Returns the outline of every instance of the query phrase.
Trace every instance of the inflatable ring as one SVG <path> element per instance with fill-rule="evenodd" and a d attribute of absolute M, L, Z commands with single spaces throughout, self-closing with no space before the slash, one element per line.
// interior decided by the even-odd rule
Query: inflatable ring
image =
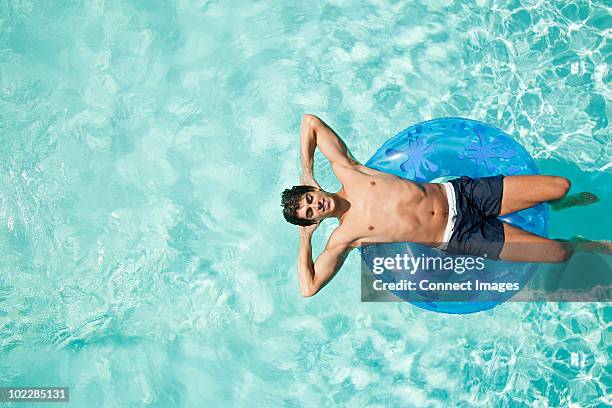
<path fill-rule="evenodd" d="M 497 175 L 526 175 L 539 173 L 537 166 L 524 147 L 498 128 L 478 121 L 456 117 L 431 120 L 416 124 L 400 132 L 384 143 L 367 162 L 366 166 L 418 182 L 436 182 L 465 175 L 473 178 Z M 404 291 L 392 291 L 396 295 L 421 308 L 442 313 L 465 314 L 490 309 L 510 298 L 514 292 L 498 293 L 478 292 L 460 302 L 437 302 L 428 295 L 423 295 L 421 301 L 415 301 L 413 292 L 408 300 Z M 533 207 L 500 217 L 502 221 L 541 236 L 548 236 L 548 204 L 540 204 Z M 509 278 L 520 283 L 521 288 L 528 282 L 537 268 L 537 264 L 496 261 L 487 260 L 487 272 L 495 272 L 480 278 L 503 282 Z M 384 256 L 384 252 L 440 256 L 439 250 L 414 243 L 392 243 L 372 246 L 380 249 L 361 251 L 362 258 L 371 271 L 373 256 Z M 414 279 L 436 272 L 429 271 L 418 271 L 410 276 Z"/>

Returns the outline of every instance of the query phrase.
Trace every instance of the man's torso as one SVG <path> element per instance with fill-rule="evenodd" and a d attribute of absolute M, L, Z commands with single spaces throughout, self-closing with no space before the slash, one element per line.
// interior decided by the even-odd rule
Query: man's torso
<path fill-rule="evenodd" d="M 355 167 L 334 168 L 334 172 L 342 184 L 346 198 L 352 203 L 349 211 L 342 217 L 340 226 L 333 233 L 329 241 L 344 242 L 355 248 L 366 242 L 400 242 L 405 241 L 438 244 L 442 239 L 448 216 L 448 203 L 445 191 L 441 184 L 429 183 L 418 183 L 360 165 Z"/>

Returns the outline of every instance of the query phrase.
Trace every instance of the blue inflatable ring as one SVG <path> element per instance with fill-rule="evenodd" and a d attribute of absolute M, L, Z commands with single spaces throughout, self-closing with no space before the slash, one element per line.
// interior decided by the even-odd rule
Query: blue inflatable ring
<path fill-rule="evenodd" d="M 537 166 L 524 147 L 498 128 L 478 121 L 457 117 L 432 120 L 416 124 L 400 132 L 384 143 L 365 164 L 369 167 L 418 182 L 437 182 L 464 175 L 474 178 L 501 174 L 508 175 L 526 175 L 539 173 Z M 424 297 L 422 301 L 414 301 L 413 296 L 409 301 L 413 304 L 424 309 L 443 313 L 466 314 L 490 309 L 510 298 L 514 294 L 506 291 L 506 295 L 479 293 L 463 302 L 440 302 Z M 500 217 L 503 221 L 538 235 L 548 236 L 548 204 L 540 204 L 534 207 Z M 524 284 L 528 282 L 537 268 L 537 264 L 490 261 L 496 270 L 495 279 L 502 281 L 509 277 Z M 403 246 L 401 252 L 439 254 L 436 249 L 410 243 L 396 243 Z M 377 251 L 361 251 L 367 266 Z M 400 297 L 406 292 L 392 292 Z M 397 245 L 392 251 L 398 251 Z"/>

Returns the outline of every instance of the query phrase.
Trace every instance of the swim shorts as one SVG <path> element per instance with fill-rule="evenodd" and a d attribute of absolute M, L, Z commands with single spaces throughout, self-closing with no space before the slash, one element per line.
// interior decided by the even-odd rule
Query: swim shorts
<path fill-rule="evenodd" d="M 449 205 L 449 214 L 442 244 L 438 248 L 452 253 L 481 256 L 486 256 L 490 259 L 498 259 L 504 243 L 503 222 L 496 217 L 500 214 L 503 191 L 503 175 L 475 179 L 465 176 L 451 180 L 443 185 L 446 191 Z"/>

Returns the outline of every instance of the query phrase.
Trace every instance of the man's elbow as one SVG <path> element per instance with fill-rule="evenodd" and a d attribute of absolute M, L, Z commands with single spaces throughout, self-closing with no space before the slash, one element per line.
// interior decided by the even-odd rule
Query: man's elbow
<path fill-rule="evenodd" d="M 303 122 L 309 126 L 312 127 L 316 127 L 318 124 L 320 120 L 316 115 L 310 114 L 304 114 L 303 118 Z"/>
<path fill-rule="evenodd" d="M 301 296 L 304 298 L 312 297 L 313 296 L 317 293 L 318 293 L 318 288 L 312 287 L 307 287 L 309 288 L 304 288 L 300 290 Z"/>

